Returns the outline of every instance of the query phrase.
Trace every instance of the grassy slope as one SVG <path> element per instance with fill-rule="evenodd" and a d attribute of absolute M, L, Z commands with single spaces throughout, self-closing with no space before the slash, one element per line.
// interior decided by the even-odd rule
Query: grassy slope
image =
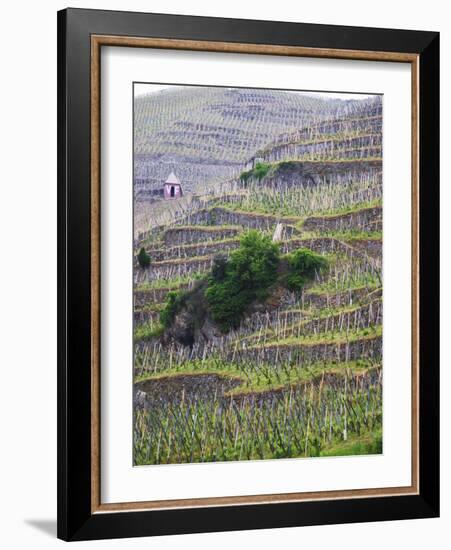
<path fill-rule="evenodd" d="M 382 445 L 382 433 L 381 428 L 372 432 L 367 432 L 357 436 L 351 436 L 345 441 L 333 442 L 322 449 L 319 456 L 326 457 L 340 456 L 363 455 L 381 454 L 383 450 Z"/>

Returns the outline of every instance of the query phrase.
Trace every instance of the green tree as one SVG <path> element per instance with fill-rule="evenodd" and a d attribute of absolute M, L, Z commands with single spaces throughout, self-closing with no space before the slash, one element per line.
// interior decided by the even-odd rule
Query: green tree
<path fill-rule="evenodd" d="M 230 255 L 230 259 L 226 262 L 222 259 L 218 259 L 213 266 L 206 293 L 206 297 L 209 304 L 212 317 L 225 331 L 238 325 L 246 309 L 253 301 L 266 299 L 268 292 L 268 288 L 277 280 L 277 270 L 280 258 L 280 253 L 278 245 L 272 242 L 270 237 L 266 236 L 255 230 L 251 230 L 241 238 L 240 247 Z"/>
<path fill-rule="evenodd" d="M 142 268 L 146 268 L 150 266 L 151 259 L 149 255 L 146 251 L 144 247 L 142 247 L 139 252 L 138 257 L 138 262 L 139 264 Z"/>
<path fill-rule="evenodd" d="M 211 273 L 211 277 L 216 281 L 222 281 L 226 274 L 227 264 L 228 260 L 226 256 L 222 255 L 218 255 L 213 259 L 213 263 Z"/>
<path fill-rule="evenodd" d="M 166 328 L 171 324 L 181 305 L 181 297 L 179 293 L 175 291 L 170 291 L 166 296 L 164 308 L 160 311 L 159 319 L 162 326 Z"/>

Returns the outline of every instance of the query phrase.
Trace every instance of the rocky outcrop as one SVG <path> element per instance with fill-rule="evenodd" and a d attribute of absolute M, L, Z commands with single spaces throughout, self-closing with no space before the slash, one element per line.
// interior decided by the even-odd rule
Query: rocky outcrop
<path fill-rule="evenodd" d="M 137 410 L 147 408 L 148 404 L 147 396 L 146 392 L 143 391 L 139 389 L 135 385 L 135 389 L 133 399 L 134 410 Z"/>
<path fill-rule="evenodd" d="M 205 341 L 212 342 L 217 338 L 221 337 L 220 331 L 210 319 L 208 311 L 208 305 L 205 296 L 206 281 L 201 281 L 197 286 L 187 293 L 183 295 L 177 304 L 174 311 L 173 317 L 163 336 L 164 343 L 177 342 L 185 346 L 191 347 L 195 343 Z"/>

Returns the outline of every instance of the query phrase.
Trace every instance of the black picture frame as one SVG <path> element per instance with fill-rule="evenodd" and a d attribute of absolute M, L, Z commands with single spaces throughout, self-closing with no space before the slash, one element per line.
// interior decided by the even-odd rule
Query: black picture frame
<path fill-rule="evenodd" d="M 352 27 L 78 9 L 58 11 L 58 537 L 65 540 L 80 540 L 283 527 L 309 525 L 438 517 L 439 510 L 439 33 L 430 32 Z M 339 50 L 411 53 L 419 56 L 419 112 L 418 129 L 419 151 L 419 415 L 419 494 L 413 495 L 211 507 L 92 513 L 91 504 L 91 377 L 91 175 L 91 119 L 90 115 L 91 35 L 106 35 L 293 46 Z"/>

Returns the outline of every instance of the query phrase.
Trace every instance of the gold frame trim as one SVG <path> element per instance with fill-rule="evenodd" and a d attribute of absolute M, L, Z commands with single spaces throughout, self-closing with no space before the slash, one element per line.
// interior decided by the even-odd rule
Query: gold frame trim
<path fill-rule="evenodd" d="M 100 35 L 91 35 L 91 42 L 91 513 L 102 513 L 139 510 L 158 510 L 178 508 L 194 508 L 216 506 L 261 504 L 290 502 L 300 502 L 349 498 L 381 497 L 419 494 L 419 138 L 419 56 L 415 54 L 335 49 L 204 41 Z M 100 194 L 100 51 L 102 46 L 113 46 L 271 55 L 380 61 L 385 62 L 401 62 L 411 64 L 412 84 L 411 88 L 412 96 L 412 193 L 411 197 L 412 217 L 412 372 L 412 478 L 410 486 L 367 489 L 255 495 L 132 502 L 101 504 L 100 489 Z"/>

